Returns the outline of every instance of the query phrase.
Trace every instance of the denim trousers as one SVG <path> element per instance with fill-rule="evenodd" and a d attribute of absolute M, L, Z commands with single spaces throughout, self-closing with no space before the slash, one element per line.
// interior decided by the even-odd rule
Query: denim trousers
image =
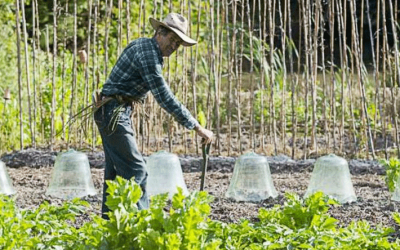
<path fill-rule="evenodd" d="M 112 100 L 105 104 L 96 111 L 94 115 L 94 118 L 100 133 L 102 140 L 105 157 L 105 165 L 102 209 L 102 217 L 106 219 L 109 218 L 104 214 L 109 211 L 110 211 L 105 204 L 107 196 L 106 192 L 107 188 L 106 180 L 114 180 L 117 175 L 129 180 L 133 177 L 135 181 L 142 189 L 142 196 L 137 204 L 139 209 L 147 209 L 149 206 L 149 199 L 146 190 L 146 184 L 148 175 L 145 162 L 140 152 L 136 143 L 134 131 L 132 127 L 131 115 L 132 111 L 131 105 L 127 104 L 123 104 L 122 108 L 117 116 L 113 115 L 116 109 L 121 106 L 116 100 Z"/>

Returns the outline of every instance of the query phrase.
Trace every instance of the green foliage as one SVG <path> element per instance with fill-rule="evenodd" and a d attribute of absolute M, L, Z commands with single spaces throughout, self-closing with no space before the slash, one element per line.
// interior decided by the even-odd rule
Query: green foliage
<path fill-rule="evenodd" d="M 379 226 L 371 227 L 368 222 L 362 221 L 353 222 L 348 227 L 338 227 L 337 220 L 328 215 L 329 206 L 338 204 L 321 193 L 316 193 L 303 200 L 294 194 L 286 194 L 286 201 L 283 206 L 277 205 L 270 209 L 259 209 L 259 221 L 253 223 L 246 219 L 236 223 L 225 223 L 208 219 L 213 198 L 205 192 L 194 192 L 185 198 L 180 188 L 169 202 L 167 193 L 152 197 L 150 210 L 138 210 L 136 205 L 141 195 L 140 187 L 132 180 L 126 180 L 118 176 L 115 181 L 109 181 L 107 206 L 112 210 L 108 213 L 110 220 L 104 220 L 97 216 L 93 216 L 91 221 L 86 222 L 78 229 L 73 226 L 76 215 L 81 214 L 86 203 L 76 199 L 59 207 L 53 206 L 45 202 L 38 209 L 21 211 L 16 207 L 13 199 L 6 196 L 0 196 L 0 249 L 76 249 L 80 250 L 111 249 L 140 249 L 149 250 L 153 249 L 176 250 L 191 249 L 195 250 L 238 249 L 347 249 L 355 250 L 362 249 L 399 249 L 399 240 L 393 241 L 389 236 L 395 230 Z M 394 212 L 393 219 L 400 225 L 400 215 Z"/>
<path fill-rule="evenodd" d="M 15 30 L 15 14 L 13 10 L 14 1 L 6 0 L 8 1 L 1 1 L 0 6 L 0 25 L 2 28 L 2 32 L 0 32 L 0 61 L 1 65 L 0 70 L 0 77 L 2 80 L 0 84 L 0 95 L 2 96 L 4 89 L 11 86 L 17 86 L 16 82 L 17 76 L 15 68 L 17 64 L 17 57 L 15 56 L 17 51 L 16 35 Z"/>
<path fill-rule="evenodd" d="M 398 185 L 399 185 L 398 181 L 400 177 L 400 160 L 396 158 L 391 158 L 388 160 L 383 159 L 379 161 L 385 168 L 386 171 L 385 180 L 386 183 L 390 192 L 394 192 L 397 186 Z"/>
<path fill-rule="evenodd" d="M 164 194 L 153 197 L 150 209 L 138 211 L 136 204 L 141 195 L 140 187 L 133 180 L 128 181 L 118 176 L 115 182 L 109 182 L 108 197 L 107 204 L 112 211 L 108 213 L 110 220 L 103 225 L 104 234 L 104 238 L 101 242 L 111 249 L 216 249 L 209 247 L 217 245 L 214 240 L 208 241 L 204 236 L 207 228 L 206 219 L 210 212 L 210 208 L 209 204 L 213 199 L 204 192 L 196 192 L 191 194 L 187 197 L 184 196 L 181 189 L 172 197 L 172 205 L 168 213 L 164 210 L 167 205 L 168 195 Z"/>
<path fill-rule="evenodd" d="M 76 234 L 77 230 L 71 225 L 77 215 L 83 212 L 83 208 L 88 205 L 86 202 L 76 199 L 61 206 L 55 206 L 45 202 L 36 209 L 32 210 L 20 210 L 15 206 L 14 199 L 7 196 L 1 195 L 0 198 L 0 249 L 66 249 L 75 243 L 70 239 L 75 239 L 78 237 L 70 237 Z"/>
<path fill-rule="evenodd" d="M 207 120 L 204 112 L 202 110 L 198 112 L 197 119 L 199 123 L 202 127 L 205 127 L 206 125 Z"/>
<path fill-rule="evenodd" d="M 393 217 L 396 223 L 400 226 L 400 213 L 393 213 Z"/>
<path fill-rule="evenodd" d="M 287 201 L 282 209 L 279 205 L 270 210 L 260 209 L 259 216 L 261 222 L 265 223 L 269 222 L 278 223 L 294 230 L 297 229 L 315 227 L 320 227 L 319 229 L 330 229 L 334 228 L 336 220 L 328 216 L 327 213 L 330 205 L 337 205 L 338 203 L 324 195 L 322 192 L 318 192 L 313 195 L 308 197 L 304 200 L 300 199 L 298 195 L 289 193 L 286 194 Z"/>

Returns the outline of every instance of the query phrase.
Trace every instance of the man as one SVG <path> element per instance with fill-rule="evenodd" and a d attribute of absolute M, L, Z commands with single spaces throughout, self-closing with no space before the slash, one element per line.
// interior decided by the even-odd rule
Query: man
<path fill-rule="evenodd" d="M 95 112 L 94 117 L 102 138 L 106 164 L 104 179 L 102 214 L 103 218 L 109 218 L 104 214 L 109 211 L 105 204 L 107 187 L 105 180 L 114 180 L 117 175 L 127 179 L 134 177 L 137 184 L 141 187 L 143 195 L 138 203 L 138 209 L 145 209 L 149 207 L 149 202 L 146 190 L 147 173 L 145 163 L 142 156 L 138 150 L 130 117 L 132 112 L 132 102 L 143 102 L 148 92 L 152 93 L 156 101 L 182 125 L 191 130 L 194 129 L 203 139 L 203 143 L 211 143 L 213 139 L 213 132 L 200 126 L 190 113 L 176 98 L 162 76 L 163 57 L 168 57 L 181 46 L 194 46 L 197 42 L 187 36 L 188 21 L 181 14 L 171 13 L 161 22 L 150 17 L 150 22 L 155 30 L 154 38 L 140 38 L 133 41 L 124 49 L 103 87 L 101 95 L 95 98 L 97 111 Z"/>

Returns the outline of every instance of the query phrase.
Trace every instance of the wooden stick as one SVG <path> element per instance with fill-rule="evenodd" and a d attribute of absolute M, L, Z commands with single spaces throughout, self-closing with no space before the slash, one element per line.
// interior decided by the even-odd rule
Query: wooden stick
<path fill-rule="evenodd" d="M 24 136 L 23 131 L 22 102 L 22 80 L 21 59 L 21 50 L 20 46 L 21 42 L 20 19 L 20 5 L 19 0 L 15 0 L 16 14 L 16 20 L 17 40 L 17 58 L 18 78 L 18 96 L 19 110 L 20 130 L 20 150 L 24 149 L 23 148 L 23 142 Z"/>
<path fill-rule="evenodd" d="M 33 146 L 34 148 L 35 146 L 36 142 L 34 131 L 32 116 L 31 99 L 30 75 L 29 60 L 28 55 L 29 57 L 27 35 L 28 37 L 26 26 L 25 8 L 25 4 L 24 0 L 21 0 L 21 4 L 22 22 L 23 31 L 24 39 L 25 64 L 26 76 L 27 95 L 28 101 L 27 105 L 28 105 L 29 128 L 29 129 L 31 136 L 31 142 Z"/>

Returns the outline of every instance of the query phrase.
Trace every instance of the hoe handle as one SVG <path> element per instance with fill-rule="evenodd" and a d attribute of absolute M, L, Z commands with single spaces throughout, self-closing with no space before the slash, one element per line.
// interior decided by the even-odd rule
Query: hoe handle
<path fill-rule="evenodd" d="M 204 190 L 205 178 L 208 162 L 208 155 L 210 150 L 211 144 L 208 144 L 202 143 L 202 150 L 203 160 L 202 173 L 201 178 L 200 191 L 202 191 Z"/>

